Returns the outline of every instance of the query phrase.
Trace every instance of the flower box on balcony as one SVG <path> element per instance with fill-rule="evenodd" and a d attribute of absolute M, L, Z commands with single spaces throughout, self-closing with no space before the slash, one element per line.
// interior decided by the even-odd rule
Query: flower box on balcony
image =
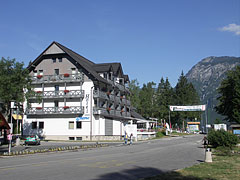
<path fill-rule="evenodd" d="M 108 111 L 111 111 L 111 108 L 107 108 Z"/>
<path fill-rule="evenodd" d="M 36 91 L 36 93 L 42 93 L 42 91 Z"/>
<path fill-rule="evenodd" d="M 37 110 L 41 110 L 43 108 L 41 107 L 36 107 Z"/>
<path fill-rule="evenodd" d="M 44 76 L 41 75 L 37 75 L 37 78 L 40 79 Z"/>
<path fill-rule="evenodd" d="M 64 93 L 68 93 L 70 91 L 68 90 L 64 90 Z"/>
<path fill-rule="evenodd" d="M 64 77 L 69 77 L 69 75 L 70 74 L 66 73 L 65 72 Z"/>
<path fill-rule="evenodd" d="M 62 107 L 65 109 L 69 109 L 71 107 L 67 106 Z"/>

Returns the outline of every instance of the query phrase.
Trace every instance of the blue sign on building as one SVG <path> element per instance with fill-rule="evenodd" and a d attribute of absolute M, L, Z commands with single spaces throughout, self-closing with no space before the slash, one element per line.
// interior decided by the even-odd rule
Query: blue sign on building
<path fill-rule="evenodd" d="M 76 121 L 89 120 L 89 117 L 76 117 Z"/>

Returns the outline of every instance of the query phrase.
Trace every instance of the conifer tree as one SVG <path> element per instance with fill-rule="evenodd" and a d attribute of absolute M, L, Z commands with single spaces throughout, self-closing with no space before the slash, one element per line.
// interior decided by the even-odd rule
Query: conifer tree
<path fill-rule="evenodd" d="M 221 114 L 225 116 L 227 121 L 240 123 L 240 66 L 237 66 L 236 69 L 228 72 L 226 79 L 223 80 L 218 90 L 220 96 L 218 97 L 219 103 L 216 107 L 216 111 Z"/>

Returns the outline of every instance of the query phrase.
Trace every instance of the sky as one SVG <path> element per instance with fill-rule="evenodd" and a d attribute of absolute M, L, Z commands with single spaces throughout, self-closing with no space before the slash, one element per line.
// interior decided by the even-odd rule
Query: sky
<path fill-rule="evenodd" d="M 27 66 L 29 62 L 34 60 L 54 41 L 58 42 L 90 60 L 96 63 L 121 62 L 124 73 L 129 75 L 130 80 L 136 79 L 141 84 L 151 82 L 159 83 L 161 78 L 168 79 L 172 86 L 175 86 L 182 71 L 186 74 L 191 68 L 201 60 L 209 56 L 231 56 L 240 57 L 240 0 L 43 0 L 39 1 L 27 0 L 14 0 L 8 1 L 4 0 L 0 0 L 0 57 L 5 57 L 16 58 L 17 61 L 22 62 Z"/>

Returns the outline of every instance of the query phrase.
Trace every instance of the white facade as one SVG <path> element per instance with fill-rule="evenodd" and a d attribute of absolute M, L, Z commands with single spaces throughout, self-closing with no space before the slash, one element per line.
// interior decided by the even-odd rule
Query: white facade
<path fill-rule="evenodd" d="M 130 116 L 130 102 L 127 98 L 128 94 L 123 83 L 119 85 L 119 79 L 125 79 L 121 73 L 121 68 L 116 70 L 109 64 L 109 71 L 115 71 L 110 73 L 115 74 L 115 82 L 110 79 L 105 79 L 100 76 L 105 67 L 100 66 L 84 59 L 80 55 L 76 56 L 76 54 L 58 43 L 54 42 L 28 67 L 33 80 L 32 84 L 36 95 L 31 98 L 28 103 L 30 106 L 25 105 L 25 113 L 23 123 L 23 135 L 37 134 L 48 140 L 105 140 L 120 139 L 124 133 L 124 127 Z M 100 70 L 94 70 L 98 68 Z M 110 75 L 106 77 L 112 77 Z"/>

